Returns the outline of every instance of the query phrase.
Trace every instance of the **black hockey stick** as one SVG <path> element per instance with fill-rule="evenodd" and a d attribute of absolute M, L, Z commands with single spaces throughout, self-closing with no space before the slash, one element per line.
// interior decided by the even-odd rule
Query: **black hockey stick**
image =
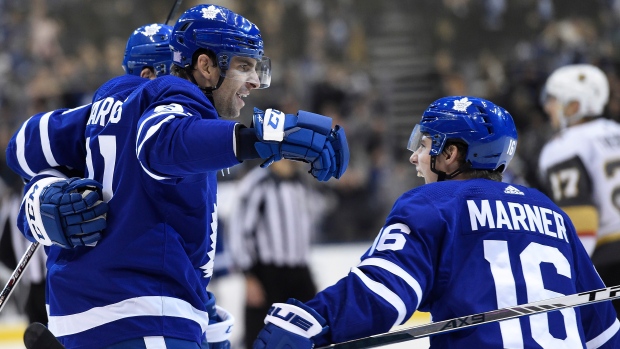
<path fill-rule="evenodd" d="M 32 257 L 38 248 L 40 244 L 37 242 L 33 242 L 29 247 L 22 257 L 18 264 L 16 268 L 7 282 L 4 288 L 0 293 L 0 313 L 3 308 L 7 300 L 13 291 L 16 285 L 19 281 L 24 271 L 28 265 Z"/>
<path fill-rule="evenodd" d="M 61 349 L 65 348 L 58 340 L 49 330 L 47 327 L 40 323 L 35 322 L 30 324 L 27 328 L 24 333 L 24 342 L 26 349 Z"/>
<path fill-rule="evenodd" d="M 489 323 L 562 309 L 570 307 L 575 307 L 620 298 L 620 285 L 597 290 L 569 295 L 530 303 L 452 319 L 416 326 L 363 338 L 334 344 L 317 349 L 348 349 L 371 348 L 410 340 L 453 331 Z"/>
<path fill-rule="evenodd" d="M 164 24 L 168 25 L 170 21 L 176 12 L 182 1 L 183 0 L 175 0 L 175 2 L 172 7 Z"/>

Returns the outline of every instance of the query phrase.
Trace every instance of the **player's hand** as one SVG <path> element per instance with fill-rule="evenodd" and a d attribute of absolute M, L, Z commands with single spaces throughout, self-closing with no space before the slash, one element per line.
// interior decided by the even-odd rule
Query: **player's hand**
<path fill-rule="evenodd" d="M 326 321 L 314 310 L 297 300 L 291 298 L 285 303 L 274 303 L 265 319 L 266 325 L 260 332 L 253 345 L 253 349 L 311 349 L 315 346 L 312 338 L 327 331 Z"/>
<path fill-rule="evenodd" d="M 208 292 L 209 298 L 206 304 L 207 311 L 209 315 L 209 324 L 205 333 L 206 343 L 204 341 L 201 346 L 205 349 L 231 349 L 231 344 L 229 340 L 234 323 L 234 317 L 227 311 L 225 309 L 215 305 L 215 297 L 212 292 Z"/>
<path fill-rule="evenodd" d="M 102 232 L 106 226 L 106 214 L 108 210 L 108 204 L 102 200 L 101 184 L 91 179 L 71 178 L 52 183 L 42 189 L 39 196 L 40 214 L 41 221 L 45 232 L 40 231 L 35 235 L 44 234 L 49 238 L 43 239 L 67 249 L 79 246 L 93 245 L 102 238 Z"/>
<path fill-rule="evenodd" d="M 339 178 L 346 169 L 349 157 L 348 146 L 342 128 L 331 129 L 332 119 L 325 116 L 304 111 L 299 111 L 297 115 L 286 114 L 274 109 L 268 109 L 264 111 L 255 108 L 253 123 L 258 141 L 254 146 L 262 159 L 267 159 L 260 167 L 266 167 L 275 161 L 285 159 L 303 161 L 311 164 L 310 173 L 320 181 L 326 181 L 332 177 Z"/>
<path fill-rule="evenodd" d="M 320 155 L 315 161 L 311 163 L 311 168 L 310 173 L 320 181 L 326 181 L 333 177 L 338 179 L 343 175 L 347 168 L 349 160 L 349 150 L 344 129 L 336 124 L 335 129 L 331 130 L 326 142 L 323 150 Z"/>

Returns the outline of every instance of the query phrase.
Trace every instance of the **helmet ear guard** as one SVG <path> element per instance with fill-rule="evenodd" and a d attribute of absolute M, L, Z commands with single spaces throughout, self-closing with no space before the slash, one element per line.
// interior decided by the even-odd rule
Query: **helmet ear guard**
<path fill-rule="evenodd" d="M 510 114 L 504 109 L 486 100 L 476 97 L 452 96 L 439 99 L 432 103 L 425 111 L 419 124 L 415 126 L 409 141 L 408 150 L 415 151 L 423 134 L 427 134 L 432 140 L 430 152 L 432 157 L 431 164 L 433 168 L 433 158 L 441 154 L 448 141 L 458 141 L 467 145 L 467 151 L 465 155 L 465 164 L 454 173 L 448 175 L 444 178 L 451 178 L 462 172 L 470 169 L 496 171 L 503 172 L 514 155 L 517 142 L 517 134 L 514 122 Z"/>

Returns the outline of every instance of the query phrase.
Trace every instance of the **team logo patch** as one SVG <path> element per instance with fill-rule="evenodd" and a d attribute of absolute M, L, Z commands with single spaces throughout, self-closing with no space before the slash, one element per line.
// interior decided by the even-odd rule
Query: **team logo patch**
<path fill-rule="evenodd" d="M 203 8 L 202 11 L 201 9 L 203 18 L 208 19 L 215 19 L 218 13 L 219 13 L 219 9 L 218 9 L 213 5 L 211 5 L 207 8 Z"/>
<path fill-rule="evenodd" d="M 464 112 L 466 111 L 468 106 L 472 104 L 473 103 L 469 101 L 467 97 L 462 98 L 462 99 L 454 101 L 454 105 L 452 109 L 455 110 L 459 111 Z"/>
<path fill-rule="evenodd" d="M 180 51 L 173 51 L 173 61 L 176 62 L 181 62 L 182 55 Z"/>
<path fill-rule="evenodd" d="M 152 37 L 153 35 L 157 34 L 162 27 L 160 25 L 156 24 L 151 24 L 153 25 L 146 26 L 143 31 L 137 31 L 140 33 L 148 37 Z"/>

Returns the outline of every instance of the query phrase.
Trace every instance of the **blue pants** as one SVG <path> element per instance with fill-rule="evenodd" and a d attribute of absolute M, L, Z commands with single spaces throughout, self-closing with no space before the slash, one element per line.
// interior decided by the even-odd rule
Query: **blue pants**
<path fill-rule="evenodd" d="M 105 348 L 106 349 L 201 349 L 201 346 L 192 341 L 189 341 L 159 336 L 154 336 L 150 337 L 146 337 L 124 341 Z"/>

